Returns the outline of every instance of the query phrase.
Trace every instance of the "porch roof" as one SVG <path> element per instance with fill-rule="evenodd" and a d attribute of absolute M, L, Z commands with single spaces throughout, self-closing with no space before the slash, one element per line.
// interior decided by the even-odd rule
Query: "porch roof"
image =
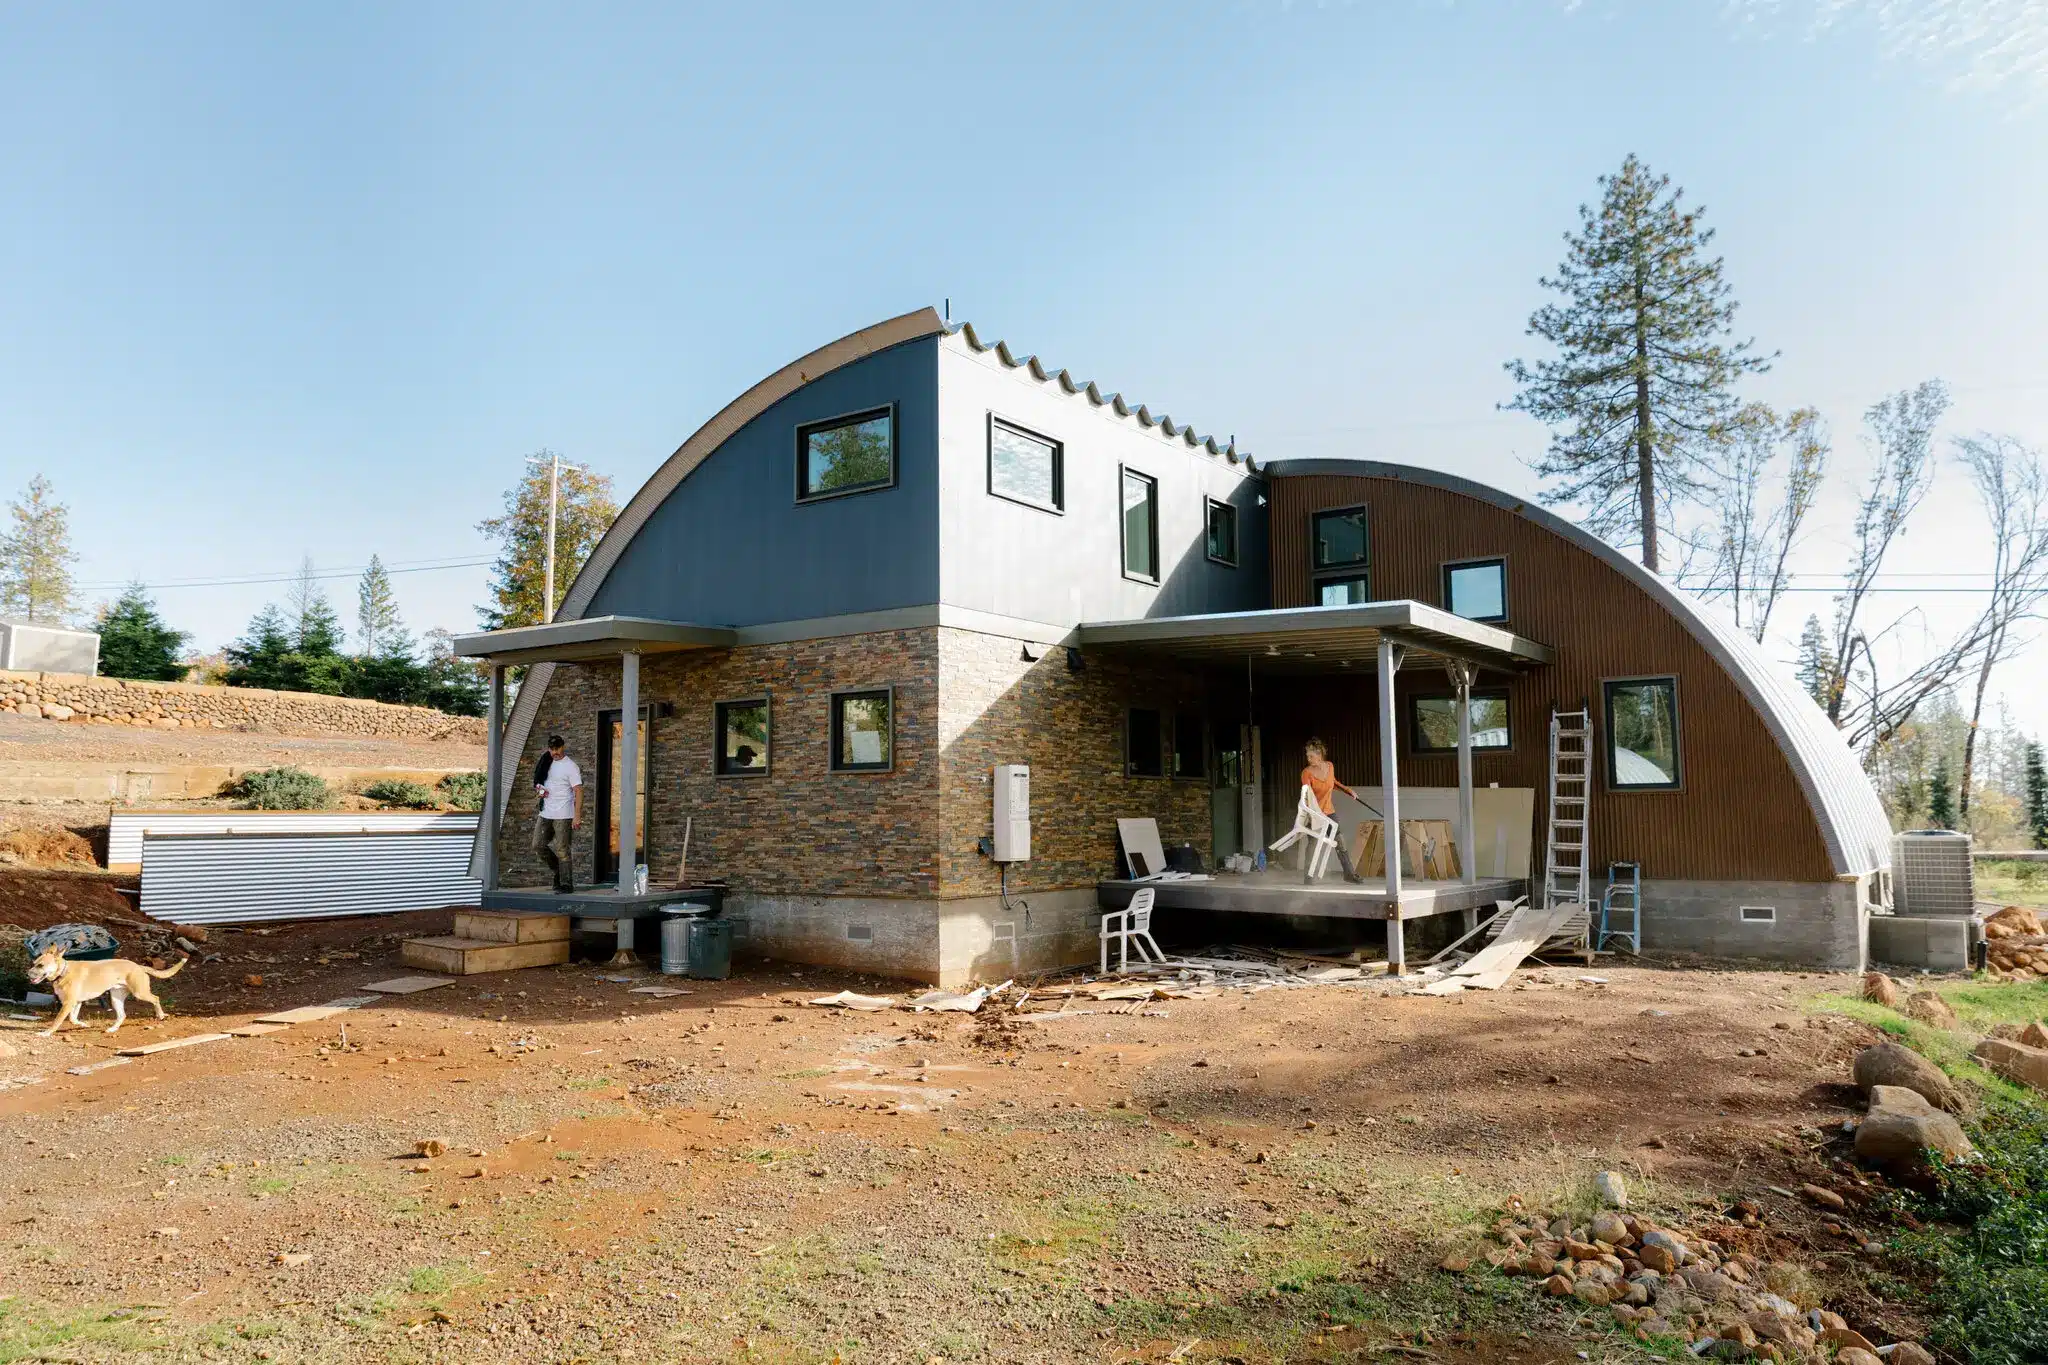
<path fill-rule="evenodd" d="M 1080 625 L 1075 634 L 1079 645 L 1156 652 L 1196 661 L 1233 662 L 1252 660 L 1275 670 L 1302 673 L 1375 670 L 1377 647 L 1382 637 L 1415 653 L 1499 670 L 1520 671 L 1552 661 L 1551 648 L 1496 626 L 1470 620 L 1410 599 L 1382 602 L 1156 618 Z"/>
<path fill-rule="evenodd" d="M 501 667 L 546 662 L 570 662 L 614 657 L 626 653 L 657 653 L 702 648 L 732 648 L 738 635 L 731 629 L 628 616 L 601 616 L 456 636 L 452 643 L 455 655 L 486 660 Z"/>

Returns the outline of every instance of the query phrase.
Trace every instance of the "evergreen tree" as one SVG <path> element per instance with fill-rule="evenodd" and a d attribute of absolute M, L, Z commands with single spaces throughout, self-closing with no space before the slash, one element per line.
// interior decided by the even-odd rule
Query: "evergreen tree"
<path fill-rule="evenodd" d="M 1568 251 L 1556 277 L 1540 283 L 1562 297 L 1532 314 L 1527 331 L 1556 347 L 1556 358 L 1505 366 L 1521 390 L 1509 405 L 1553 427 L 1551 445 L 1534 469 L 1552 483 L 1543 493 L 1545 502 L 1585 505 L 1589 529 L 1620 543 L 1638 542 L 1645 567 L 1660 567 L 1659 517 L 1702 494 L 1708 462 L 1736 410 L 1733 381 L 1770 365 L 1749 340 L 1730 340 L 1735 305 L 1719 258 L 1705 255 L 1715 233 L 1701 226 L 1702 208 L 1682 209 L 1682 193 L 1630 154 L 1616 174 L 1601 178 L 1601 204 L 1582 206 L 1580 232 L 1566 237 Z"/>
<path fill-rule="evenodd" d="M 2025 747 L 2024 770 L 2024 807 L 2032 847 L 2036 849 L 2048 848 L 2048 768 L 2044 768 L 2043 747 L 2038 741 L 2028 741 Z"/>
<path fill-rule="evenodd" d="M 54 500 L 50 481 L 39 473 L 31 479 L 23 497 L 9 504 L 10 524 L 0 539 L 0 612 L 38 622 L 61 623 L 77 611 L 72 572 L 77 556 L 69 544 L 68 507 Z"/>
<path fill-rule="evenodd" d="M 609 477 L 566 466 L 561 471 L 556 540 L 555 603 L 542 605 L 548 513 L 548 475 L 545 467 L 528 465 L 520 481 L 504 495 L 504 514 L 479 523 L 477 530 L 498 544 L 498 557 L 493 567 L 491 601 L 477 613 L 486 630 L 542 623 L 559 606 L 581 567 L 618 514 Z M 545 460 L 549 453 L 542 449 L 535 458 Z"/>
<path fill-rule="evenodd" d="M 382 566 L 380 556 L 373 553 L 358 585 L 358 635 L 362 656 L 378 656 L 397 652 L 411 654 L 411 641 L 405 631 L 387 571 Z"/>
<path fill-rule="evenodd" d="M 1834 690 L 1837 668 L 1826 631 L 1817 614 L 1810 614 L 1800 636 L 1795 673 L 1798 682 L 1824 711 L 1828 707 Z"/>
<path fill-rule="evenodd" d="M 294 652 L 311 659 L 339 656 L 345 638 L 339 616 L 320 587 L 309 556 L 287 594 L 286 617 Z"/>
<path fill-rule="evenodd" d="M 100 635 L 99 670 L 105 676 L 127 679 L 171 681 L 182 679 L 186 671 L 178 658 L 189 635 L 169 627 L 161 618 L 143 583 L 133 581 L 115 601 L 102 607 L 96 624 Z"/>
<path fill-rule="evenodd" d="M 1928 816 L 1931 827 L 1939 829 L 1953 829 L 1956 822 L 1956 810 L 1953 786 L 1947 756 L 1937 758 L 1928 787 Z"/>

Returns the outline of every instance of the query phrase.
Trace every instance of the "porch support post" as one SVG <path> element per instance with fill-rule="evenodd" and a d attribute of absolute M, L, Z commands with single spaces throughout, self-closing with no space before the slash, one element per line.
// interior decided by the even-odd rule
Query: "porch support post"
<path fill-rule="evenodd" d="M 505 693 L 505 668 L 495 663 L 490 666 L 487 721 L 486 790 L 481 817 L 482 889 L 495 892 L 499 886 L 499 841 L 504 803 L 502 792 L 504 762 L 502 752 Z"/>
<path fill-rule="evenodd" d="M 1404 653 L 1401 648 L 1383 635 L 1379 638 L 1377 660 L 1383 829 L 1385 856 L 1385 884 L 1390 903 L 1386 934 L 1389 975 L 1399 975 L 1405 970 L 1404 929 L 1400 916 L 1402 887 L 1400 806 L 1398 789 L 1395 678 Z"/>
<path fill-rule="evenodd" d="M 638 806 L 639 728 L 638 722 L 640 654 L 628 651 L 622 657 L 620 773 L 615 776 L 620 802 L 618 825 L 619 849 L 617 861 L 617 887 L 622 894 L 632 890 L 634 869 L 637 864 L 639 836 L 637 825 Z M 605 819 L 605 813 L 599 812 L 600 823 Z"/>
<path fill-rule="evenodd" d="M 1458 728 L 1457 753 L 1459 785 L 1459 838 L 1461 876 L 1464 885 L 1476 883 L 1476 857 L 1472 751 L 1471 694 L 1474 670 L 1470 663 L 1454 661 L 1448 666 L 1456 689 Z"/>

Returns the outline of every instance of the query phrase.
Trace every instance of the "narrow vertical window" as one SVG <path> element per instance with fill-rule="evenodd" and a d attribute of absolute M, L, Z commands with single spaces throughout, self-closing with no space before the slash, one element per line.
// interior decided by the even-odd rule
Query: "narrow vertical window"
<path fill-rule="evenodd" d="M 1370 540 L 1365 506 L 1327 510 L 1314 514 L 1311 520 L 1311 570 L 1317 604 L 1324 606 L 1357 604 L 1370 601 Z"/>
<path fill-rule="evenodd" d="M 1124 573 L 1128 576 L 1156 583 L 1159 578 L 1159 564 L 1157 510 L 1157 482 L 1153 477 L 1125 468 L 1122 472 L 1122 548 Z"/>
<path fill-rule="evenodd" d="M 1210 561 L 1234 567 L 1238 564 L 1238 544 L 1237 509 L 1229 503 L 1214 499 L 1206 499 L 1206 556 Z"/>
<path fill-rule="evenodd" d="M 1165 775 L 1164 728 L 1161 712 L 1155 709 L 1134 707 L 1127 712 L 1126 753 L 1126 772 L 1129 777 L 1160 777 Z"/>

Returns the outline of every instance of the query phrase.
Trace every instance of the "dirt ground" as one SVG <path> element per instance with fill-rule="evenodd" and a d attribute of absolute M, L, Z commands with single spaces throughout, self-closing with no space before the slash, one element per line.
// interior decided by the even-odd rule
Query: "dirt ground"
<path fill-rule="evenodd" d="M 262 1037 L 202 1044 L 81 1077 L 66 1073 L 119 1047 L 233 1026 L 268 1010 L 326 1001 L 398 972 L 398 937 L 446 930 L 444 914 L 216 932 L 164 991 L 172 1018 L 38 1039 L 39 1022 L 0 1018 L 0 1187 L 10 1191 L 0 1246 L 0 1358 L 320 1361 L 1002 1361 L 1443 1359 L 1528 1362 L 1647 1359 L 1604 1312 L 1537 1299 L 1524 1282 L 1447 1275 L 1435 1262 L 1516 1193 L 1547 1208 L 1583 1203 L 1596 1170 L 1626 1172 L 1639 1206 L 1681 1219 L 1713 1218 L 1737 1195 L 1753 1199 L 1846 1315 L 1874 1322 L 1897 1310 L 1853 1299 L 1859 1233 L 1824 1230 L 1787 1190 L 1825 1169 L 1824 1135 L 1855 1109 L 1845 1073 L 1866 1026 L 1806 1008 L 1816 994 L 1853 988 L 1845 976 L 1611 967 L 1526 972 L 1509 990 L 1444 998 L 1389 996 L 1372 984 L 1240 992 L 1057 1020 L 834 1012 L 801 1003 L 840 989 L 889 990 L 848 974 L 765 965 L 658 1000 L 591 963 L 465 980 Z"/>
<path fill-rule="evenodd" d="M 145 727 L 58 722 L 0 713 L 0 752 L 16 761 L 222 764 L 226 765 L 289 764 L 312 767 L 377 767 L 426 769 L 482 769 L 485 747 L 479 743 L 336 735 L 297 736 L 194 729 L 162 730 Z"/>

